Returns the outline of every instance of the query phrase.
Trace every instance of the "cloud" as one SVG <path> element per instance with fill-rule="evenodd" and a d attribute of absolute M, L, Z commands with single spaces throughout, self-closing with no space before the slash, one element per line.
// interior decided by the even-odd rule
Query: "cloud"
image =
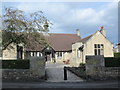
<path fill-rule="evenodd" d="M 97 30 L 100 29 L 101 26 L 104 25 L 107 32 L 108 37 L 111 41 L 116 43 L 117 41 L 117 34 L 118 28 L 117 24 L 118 20 L 117 8 L 117 4 L 116 2 L 108 3 L 91 3 L 87 2 L 83 4 L 84 3 L 68 3 L 66 2 L 62 3 L 60 2 L 56 3 L 50 2 L 46 2 L 40 3 L 42 2 L 36 3 L 27 2 L 23 2 L 16 5 L 17 8 L 22 10 L 28 13 L 38 11 L 40 10 L 43 11 L 45 16 L 54 24 L 50 30 L 50 32 L 57 33 L 75 33 L 75 29 L 79 28 L 81 31 L 82 38 L 83 37 L 88 36 L 88 35 L 93 33 Z"/>

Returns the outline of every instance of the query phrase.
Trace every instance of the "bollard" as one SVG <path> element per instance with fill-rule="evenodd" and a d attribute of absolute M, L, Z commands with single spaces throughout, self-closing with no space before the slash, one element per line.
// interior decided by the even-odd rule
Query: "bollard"
<path fill-rule="evenodd" d="M 65 66 L 64 69 L 64 80 L 67 80 L 67 71 Z"/>

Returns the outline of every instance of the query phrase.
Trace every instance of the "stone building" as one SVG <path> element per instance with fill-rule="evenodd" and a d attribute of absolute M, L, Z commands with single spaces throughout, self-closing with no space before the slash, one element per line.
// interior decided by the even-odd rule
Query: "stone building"
<path fill-rule="evenodd" d="M 79 41 L 81 39 L 79 31 L 77 29 L 77 33 L 75 34 L 60 34 L 52 33 L 45 36 L 46 39 L 48 43 L 48 48 L 47 46 L 44 50 L 46 51 L 46 54 L 47 58 L 46 56 L 47 60 L 49 60 L 54 62 L 63 61 L 61 62 L 65 61 L 69 61 L 72 57 L 72 43 Z"/>
<path fill-rule="evenodd" d="M 105 57 L 114 57 L 113 48 L 113 43 L 112 43 L 107 39 L 106 34 L 106 30 L 105 32 L 104 27 L 101 27 L 101 30 L 96 31 L 94 34 L 90 35 L 89 36 L 84 38 L 79 41 L 74 43 L 73 45 L 72 43 L 72 54 L 71 65 L 74 66 L 79 66 L 81 62 L 82 63 L 85 63 L 86 59 L 86 56 L 97 55 L 103 55 Z"/>
<path fill-rule="evenodd" d="M 114 52 L 120 52 L 120 43 L 116 44 L 116 47 L 114 48 Z"/>
<path fill-rule="evenodd" d="M 3 54 L 1 58 L 4 59 L 23 59 L 28 58 L 32 56 L 36 57 L 40 57 L 44 55 L 45 55 L 46 59 L 46 60 L 55 61 L 57 62 L 60 61 L 62 62 L 70 59 L 71 58 L 72 50 L 72 43 L 79 41 L 82 38 L 79 36 L 80 34 L 79 32 L 78 29 L 76 34 L 58 34 L 52 33 L 46 34 L 44 35 L 45 39 L 48 44 L 49 45 L 45 46 L 35 41 L 33 37 L 32 39 L 32 35 L 29 39 L 29 43 L 32 45 L 28 46 L 23 45 L 25 44 L 20 44 L 16 45 L 16 44 L 12 43 L 6 48 L 8 49 L 3 50 Z"/>
<path fill-rule="evenodd" d="M 17 44 L 12 43 L 9 45 L 8 46 L 5 50 L 2 50 L 2 57 L 1 55 L 0 59 L 6 60 L 10 60 L 13 59 L 11 60 L 18 59 L 26 59 L 32 56 L 37 57 L 41 57 L 43 55 L 42 52 L 41 52 L 44 47 L 43 45 L 33 39 L 36 39 L 32 37 L 34 36 L 30 36 L 28 42 L 31 44 L 29 46 L 22 44 L 24 43 L 19 44 L 15 45 Z"/>
<path fill-rule="evenodd" d="M 101 30 L 96 31 L 94 34 L 87 36 L 89 37 L 81 38 L 79 30 L 78 29 L 76 34 L 61 34 L 53 33 L 44 35 L 46 40 L 48 44 L 49 45 L 42 47 L 44 46 L 39 43 L 35 42 L 36 41 L 31 38 L 29 41 L 33 45 L 26 47 L 25 48 L 23 44 L 18 45 L 10 44 L 13 45 L 14 49 L 8 50 L 4 50 L 3 53 L 3 59 L 22 59 L 32 57 L 30 56 L 41 57 L 43 55 L 45 55 L 47 61 L 58 62 L 65 62 L 70 61 L 68 62 L 72 65 L 70 66 L 79 66 L 81 62 L 82 63 L 85 63 L 86 56 L 91 55 L 103 55 L 105 57 L 114 57 L 113 50 L 113 43 L 112 43 L 107 39 L 106 34 L 106 30 L 105 32 L 104 27 L 101 27 Z"/>

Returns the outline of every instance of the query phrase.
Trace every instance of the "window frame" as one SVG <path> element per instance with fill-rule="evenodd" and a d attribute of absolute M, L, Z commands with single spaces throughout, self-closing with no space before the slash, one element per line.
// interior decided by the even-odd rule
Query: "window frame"
<path fill-rule="evenodd" d="M 104 44 L 94 44 L 94 55 L 104 55 Z"/>

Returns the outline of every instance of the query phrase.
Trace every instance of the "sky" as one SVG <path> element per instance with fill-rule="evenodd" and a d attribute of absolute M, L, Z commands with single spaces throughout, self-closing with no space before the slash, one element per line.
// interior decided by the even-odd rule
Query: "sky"
<path fill-rule="evenodd" d="M 7 7 L 14 7 L 24 11 L 25 12 L 29 14 L 30 13 L 37 11 L 43 11 L 44 15 L 45 16 L 53 23 L 52 28 L 48 29 L 50 30 L 50 33 L 76 33 L 76 29 L 79 29 L 80 31 L 81 37 L 83 38 L 89 35 L 94 33 L 98 30 L 100 30 L 101 26 L 105 26 L 104 27 L 107 33 L 107 37 L 111 42 L 115 44 L 118 43 L 118 3 L 116 2 L 3 2 L 2 4 L 2 8 Z"/>

